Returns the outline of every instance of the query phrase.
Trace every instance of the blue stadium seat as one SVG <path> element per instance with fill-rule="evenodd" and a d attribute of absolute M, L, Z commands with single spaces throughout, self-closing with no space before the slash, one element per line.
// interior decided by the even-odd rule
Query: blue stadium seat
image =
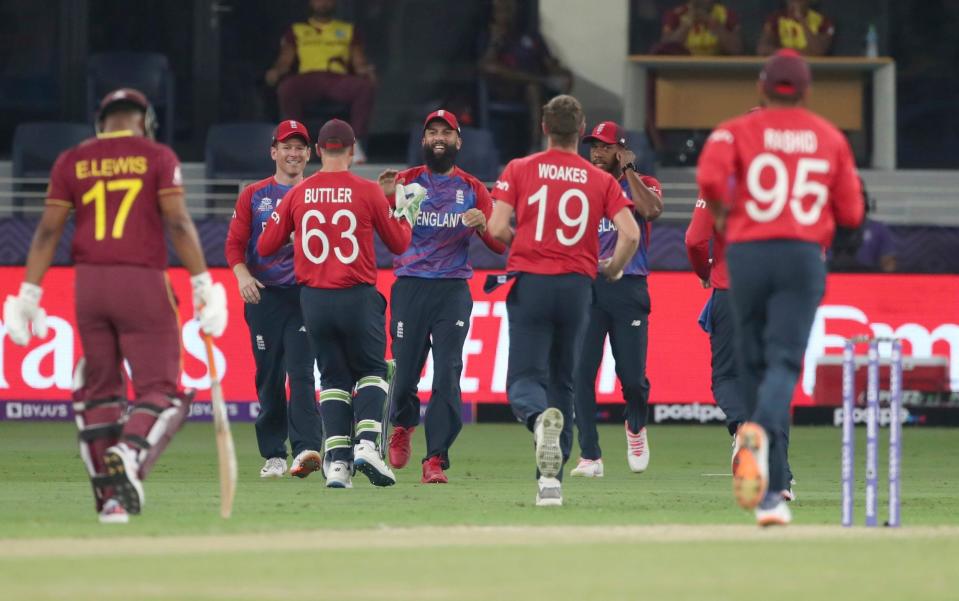
<path fill-rule="evenodd" d="M 94 127 L 88 123 L 50 122 L 28 122 L 17 125 L 14 135 L 12 146 L 12 174 L 14 178 L 33 177 L 48 177 L 51 167 L 60 153 L 70 147 L 95 135 Z"/>
<path fill-rule="evenodd" d="M 269 152 L 276 124 L 264 122 L 242 122 L 212 125 L 207 133 L 205 149 L 205 178 L 210 179 L 257 181 L 273 174 L 277 168 Z M 207 192 L 225 191 L 212 185 L 207 187 Z M 212 208 L 216 203 L 208 200 L 207 206 Z M 229 190 L 234 193 L 238 190 L 232 185 Z"/>
<path fill-rule="evenodd" d="M 91 124 L 62 122 L 26 122 L 18 125 L 15 130 L 12 145 L 12 177 L 17 178 L 48 178 L 52 166 L 61 152 L 96 134 Z M 15 184 L 15 191 L 32 192 L 41 192 L 46 189 L 46 182 Z M 27 204 L 25 197 L 15 196 L 13 200 L 14 206 L 21 207 Z M 42 204 L 42 199 L 34 198 L 32 204 L 38 206 Z"/>
<path fill-rule="evenodd" d="M 175 102 L 173 74 L 166 56 L 156 53 L 116 52 L 110 53 L 93 54 L 89 58 L 87 68 L 87 104 L 89 115 L 94 116 L 101 98 L 114 89 L 125 87 L 137 88 L 146 95 L 158 114 L 159 124 L 158 139 L 172 145 L 174 130 Z"/>
<path fill-rule="evenodd" d="M 457 157 L 457 166 L 484 182 L 493 182 L 499 175 L 500 164 L 499 156 L 490 131 L 483 129 L 461 126 L 463 144 Z M 411 166 L 423 164 L 422 144 L 423 125 L 417 124 L 411 127 L 407 152 L 407 163 Z"/>
<path fill-rule="evenodd" d="M 205 173 L 207 179 L 228 179 L 259 180 L 272 174 L 276 168 L 269 151 L 276 124 L 261 122 L 245 122 L 243 123 L 215 124 L 207 132 L 205 151 Z"/>

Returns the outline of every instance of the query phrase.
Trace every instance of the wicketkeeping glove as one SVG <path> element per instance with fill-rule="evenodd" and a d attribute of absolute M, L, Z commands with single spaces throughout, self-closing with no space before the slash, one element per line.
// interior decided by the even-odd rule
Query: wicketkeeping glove
<path fill-rule="evenodd" d="M 31 333 L 41 338 L 47 336 L 46 312 L 38 306 L 42 295 L 41 287 L 23 281 L 17 296 L 8 295 L 3 305 L 3 322 L 9 337 L 15 344 L 26 346 L 30 341 Z"/>
<path fill-rule="evenodd" d="M 396 184 L 394 217 L 398 219 L 406 219 L 411 225 L 415 225 L 416 219 L 420 211 L 421 205 L 426 196 L 426 189 L 421 185 L 417 183 L 404 184 Z"/>
<path fill-rule="evenodd" d="M 222 335 L 227 325 L 228 318 L 226 293 L 222 284 L 214 283 L 209 272 L 204 272 L 191 277 L 191 283 L 193 291 L 194 317 L 199 321 L 201 330 L 206 334 L 217 337 Z"/>

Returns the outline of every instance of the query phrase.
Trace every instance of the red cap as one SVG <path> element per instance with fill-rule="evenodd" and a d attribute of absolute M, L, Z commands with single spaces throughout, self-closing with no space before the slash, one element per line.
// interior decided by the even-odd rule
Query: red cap
<path fill-rule="evenodd" d="M 608 144 L 618 144 L 625 147 L 626 143 L 625 131 L 619 125 L 613 121 L 605 121 L 595 126 L 591 133 L 582 139 L 582 143 L 589 143 L 593 141 L 599 141 Z"/>
<path fill-rule="evenodd" d="M 144 94 L 136 89 L 128 88 L 122 88 L 110 92 L 101 100 L 98 112 L 101 114 L 111 105 L 118 102 L 125 102 L 133 104 L 141 108 L 145 113 L 150 109 L 150 103 Z"/>
<path fill-rule="evenodd" d="M 284 120 L 278 124 L 274 132 L 273 139 L 273 143 L 282 142 L 294 136 L 298 136 L 304 139 L 309 146 L 311 139 L 308 130 L 303 124 L 294 120 Z"/>
<path fill-rule="evenodd" d="M 760 75 L 760 79 L 764 92 L 769 95 L 790 98 L 798 98 L 804 94 L 812 79 L 810 69 L 805 59 L 796 51 L 789 49 L 784 49 L 779 51 L 767 60 Z"/>
<path fill-rule="evenodd" d="M 339 119 L 331 119 L 324 124 L 318 133 L 317 144 L 318 148 L 335 149 L 348 147 L 355 144 L 355 136 L 352 127 L 347 123 Z"/>
<path fill-rule="evenodd" d="M 451 112 L 446 110 L 440 109 L 429 114 L 425 120 L 423 125 L 424 131 L 431 121 L 440 120 L 444 122 L 457 132 L 458 134 L 462 134 L 460 128 L 456 115 Z"/>

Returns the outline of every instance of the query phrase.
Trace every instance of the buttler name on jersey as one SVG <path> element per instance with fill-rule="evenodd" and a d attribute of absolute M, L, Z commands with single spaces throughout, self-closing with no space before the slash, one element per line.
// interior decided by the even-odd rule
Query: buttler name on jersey
<path fill-rule="evenodd" d="M 304 190 L 304 203 L 310 204 L 321 203 L 352 203 L 352 188 L 308 188 Z"/>

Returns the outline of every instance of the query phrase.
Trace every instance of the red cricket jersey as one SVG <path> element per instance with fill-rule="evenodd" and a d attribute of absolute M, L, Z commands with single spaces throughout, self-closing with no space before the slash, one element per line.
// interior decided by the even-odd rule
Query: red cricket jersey
<path fill-rule="evenodd" d="M 509 271 L 549 275 L 579 273 L 592 278 L 596 277 L 599 245 L 598 235 L 599 223 L 603 215 L 611 220 L 623 208 L 633 209 L 634 205 L 614 178 L 576 154 L 557 150 L 548 150 L 509 162 L 493 189 L 492 199 L 510 204 L 516 212 L 516 232 L 510 248 L 507 266 Z"/>
<path fill-rule="evenodd" d="M 167 249 L 159 200 L 165 195 L 183 193 L 179 160 L 169 147 L 128 131 L 119 131 L 99 135 L 63 152 L 54 163 L 46 196 L 46 203 L 74 208 L 75 231 L 72 244 L 73 261 L 78 264 L 136 265 L 165 270 L 167 263 Z"/>
<path fill-rule="evenodd" d="M 405 251 L 411 241 L 411 229 L 408 223 L 391 217 L 389 204 L 378 184 L 361 178 L 347 171 L 321 172 L 314 174 L 287 192 L 268 221 L 257 243 L 257 250 L 262 257 L 272 255 L 289 242 L 293 232 L 294 270 L 298 282 L 311 287 L 327 289 L 338 289 L 377 282 L 373 232 L 377 233 L 392 253 L 399 254 Z"/>
<path fill-rule="evenodd" d="M 704 280 L 708 280 L 714 289 L 729 289 L 728 273 L 725 261 L 725 240 L 723 235 L 715 231 L 715 220 L 708 208 L 705 201 L 700 198 L 696 203 L 691 220 L 685 235 L 685 243 L 689 260 L 697 276 Z M 710 257 L 710 241 L 712 241 L 712 251 Z"/>
<path fill-rule="evenodd" d="M 729 243 L 774 239 L 790 239 L 814 242 L 826 248 L 831 242 L 836 224 L 854 228 L 862 221 L 864 210 L 860 181 L 848 143 L 841 132 L 825 119 L 801 107 L 757 111 L 723 122 L 712 132 L 699 159 L 697 179 L 704 201 L 724 203 L 729 208 L 725 238 Z"/>

